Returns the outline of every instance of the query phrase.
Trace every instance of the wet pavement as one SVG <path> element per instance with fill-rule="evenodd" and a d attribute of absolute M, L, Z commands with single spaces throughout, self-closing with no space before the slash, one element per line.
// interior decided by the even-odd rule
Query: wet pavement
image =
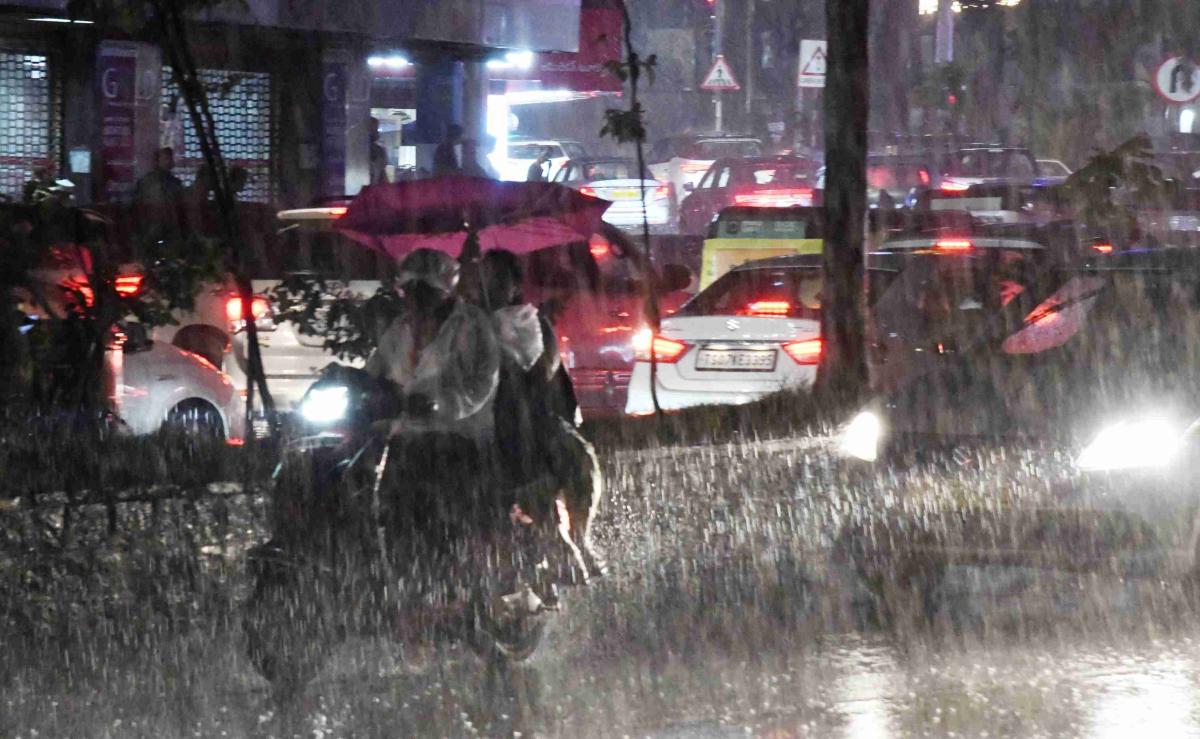
<path fill-rule="evenodd" d="M 1036 578 L 1038 587 L 996 587 L 1023 580 L 1011 572 L 965 568 L 945 578 L 934 615 L 911 613 L 911 599 L 885 616 L 866 590 L 845 578 L 829 555 L 846 524 L 899 510 L 930 520 L 936 510 L 1040 505 L 1063 473 L 1062 454 L 1000 450 L 963 467 L 863 474 L 834 462 L 818 438 L 613 454 L 607 462 L 610 495 L 600 527 L 615 572 L 603 583 L 568 594 L 544 644 L 528 664 L 508 672 L 492 671 L 454 645 L 420 646 L 356 639 L 342 645 L 299 702 L 281 708 L 243 656 L 236 604 L 242 539 L 228 540 L 225 549 L 193 540 L 208 529 L 184 524 L 192 540 L 209 559 L 204 603 L 186 602 L 189 619 L 169 618 L 170 598 L 152 608 L 118 608 L 116 595 L 89 601 L 69 618 L 61 649 L 28 647 L 1 672 L 0 735 L 8 737 L 400 737 L 403 736 L 633 737 L 1200 736 L 1200 625 L 1179 585 L 1165 576 L 1132 582 L 1076 574 Z M 253 538 L 257 509 L 225 511 L 242 537 Z M 128 546 L 110 555 L 135 562 L 140 551 Z M 137 601 L 133 586 L 120 596 Z"/>

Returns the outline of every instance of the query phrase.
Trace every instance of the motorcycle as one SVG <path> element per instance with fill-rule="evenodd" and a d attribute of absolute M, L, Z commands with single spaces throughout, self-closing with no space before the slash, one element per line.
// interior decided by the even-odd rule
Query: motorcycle
<path fill-rule="evenodd" d="M 500 505 L 508 490 L 475 507 L 475 516 L 444 510 L 436 503 L 451 500 L 457 491 L 422 489 L 422 480 L 406 479 L 404 454 L 414 452 L 380 432 L 396 417 L 400 426 L 431 409 L 405 409 L 381 383 L 361 371 L 332 364 L 306 394 L 299 408 L 299 432 L 288 442 L 276 470 L 269 517 L 272 540 L 252 550 L 248 560 L 255 587 L 245 607 L 244 624 L 250 659 L 281 697 L 297 693 L 315 676 L 332 650 L 348 636 L 385 636 L 404 642 L 461 641 L 492 664 L 521 662 L 531 656 L 541 641 L 549 614 L 557 609 L 557 585 L 573 581 L 570 555 L 562 557 L 560 533 L 570 526 L 562 505 L 549 520 L 536 521 L 517 505 Z M 421 516 L 409 515 L 408 507 L 424 510 Z"/>

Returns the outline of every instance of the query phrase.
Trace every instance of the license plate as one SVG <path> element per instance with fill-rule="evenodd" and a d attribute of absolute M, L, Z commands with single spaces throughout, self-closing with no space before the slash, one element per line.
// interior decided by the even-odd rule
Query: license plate
<path fill-rule="evenodd" d="M 1169 219 L 1169 229 L 1173 231 L 1200 231 L 1200 217 L 1194 216 L 1171 216 Z"/>
<path fill-rule="evenodd" d="M 715 371 L 757 371 L 768 372 L 773 371 L 776 361 L 777 353 L 774 349 L 766 350 L 731 350 L 701 349 L 698 353 L 696 363 L 696 370 Z"/>
<path fill-rule="evenodd" d="M 612 190 L 608 192 L 609 198 L 615 200 L 621 200 L 640 199 L 641 195 L 640 191 L 635 189 L 621 189 L 617 190 Z"/>

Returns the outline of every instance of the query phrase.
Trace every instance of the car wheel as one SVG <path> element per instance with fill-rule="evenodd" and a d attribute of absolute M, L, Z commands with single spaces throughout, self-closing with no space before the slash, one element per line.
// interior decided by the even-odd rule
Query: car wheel
<path fill-rule="evenodd" d="M 169 413 L 163 425 L 163 429 L 204 437 L 218 439 L 225 439 L 224 423 L 218 411 L 210 404 L 201 400 L 187 400 L 174 407 Z"/>

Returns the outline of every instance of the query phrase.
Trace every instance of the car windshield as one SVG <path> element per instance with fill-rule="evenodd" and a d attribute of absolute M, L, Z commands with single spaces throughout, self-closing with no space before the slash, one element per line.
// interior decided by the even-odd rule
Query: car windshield
<path fill-rule="evenodd" d="M 803 268 L 793 267 L 765 268 L 735 270 L 724 275 L 680 309 L 679 316 L 771 316 L 819 319 L 821 303 L 821 270 L 816 266 Z"/>
<path fill-rule="evenodd" d="M 950 155 L 946 167 L 946 174 L 951 176 L 1001 178 L 999 177 L 1028 178 L 1035 176 L 1037 172 L 1035 165 L 1029 154 L 1023 150 L 1001 149 L 966 149 Z"/>
<path fill-rule="evenodd" d="M 688 158 L 703 160 L 712 160 L 729 157 L 734 158 L 759 156 L 763 154 L 760 142 L 750 139 L 743 140 L 702 140 L 696 143 L 688 153 Z"/>

